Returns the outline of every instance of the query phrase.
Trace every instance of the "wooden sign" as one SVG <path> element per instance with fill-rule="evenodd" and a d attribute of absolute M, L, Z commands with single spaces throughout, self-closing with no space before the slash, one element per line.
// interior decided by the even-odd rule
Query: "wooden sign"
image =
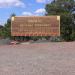
<path fill-rule="evenodd" d="M 14 16 L 16 17 L 12 17 L 11 20 L 11 35 L 14 36 L 60 36 L 60 16 Z"/>

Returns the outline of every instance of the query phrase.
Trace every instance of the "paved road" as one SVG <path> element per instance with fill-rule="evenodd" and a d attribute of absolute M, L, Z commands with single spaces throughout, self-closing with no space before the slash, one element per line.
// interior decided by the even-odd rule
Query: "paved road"
<path fill-rule="evenodd" d="M 0 75 L 75 75 L 75 42 L 67 42 L 69 43 L 63 42 L 65 43 L 40 43 L 36 44 L 38 43 L 28 44 L 22 45 L 6 46 L 0 46 Z"/>

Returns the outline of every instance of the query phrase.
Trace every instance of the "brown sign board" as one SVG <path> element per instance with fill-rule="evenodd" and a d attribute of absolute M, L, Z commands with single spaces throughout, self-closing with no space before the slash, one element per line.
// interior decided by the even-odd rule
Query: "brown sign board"
<path fill-rule="evenodd" d="M 11 22 L 11 35 L 14 36 L 60 36 L 60 16 L 14 16 L 16 17 L 12 17 Z"/>

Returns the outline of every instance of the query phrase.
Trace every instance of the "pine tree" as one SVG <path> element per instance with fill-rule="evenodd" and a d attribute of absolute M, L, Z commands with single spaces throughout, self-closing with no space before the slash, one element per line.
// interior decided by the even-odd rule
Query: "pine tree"
<path fill-rule="evenodd" d="M 73 0 L 54 0 L 49 4 L 47 4 L 45 9 L 46 9 L 47 14 L 45 15 L 60 15 L 61 19 L 61 35 L 64 39 L 68 41 L 71 40 L 72 40 L 72 36 L 75 36 L 73 35 L 71 34 L 74 33 L 73 29 L 74 31 L 73 27 L 74 29 L 73 25 L 74 27 L 74 20 L 73 22 L 74 17 L 72 13 L 73 13 L 75 9 L 74 10 L 75 6 L 75 1 Z"/>

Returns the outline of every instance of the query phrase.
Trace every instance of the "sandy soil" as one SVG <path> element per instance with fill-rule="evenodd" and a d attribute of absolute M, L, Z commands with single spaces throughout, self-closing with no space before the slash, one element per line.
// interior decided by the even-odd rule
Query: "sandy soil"
<path fill-rule="evenodd" d="M 0 75 L 75 75 L 75 42 L 71 42 L 65 43 L 67 42 L 61 42 L 63 43 L 57 42 L 59 43 L 38 43 L 28 44 L 22 45 L 4 46 L 0 46 Z"/>

